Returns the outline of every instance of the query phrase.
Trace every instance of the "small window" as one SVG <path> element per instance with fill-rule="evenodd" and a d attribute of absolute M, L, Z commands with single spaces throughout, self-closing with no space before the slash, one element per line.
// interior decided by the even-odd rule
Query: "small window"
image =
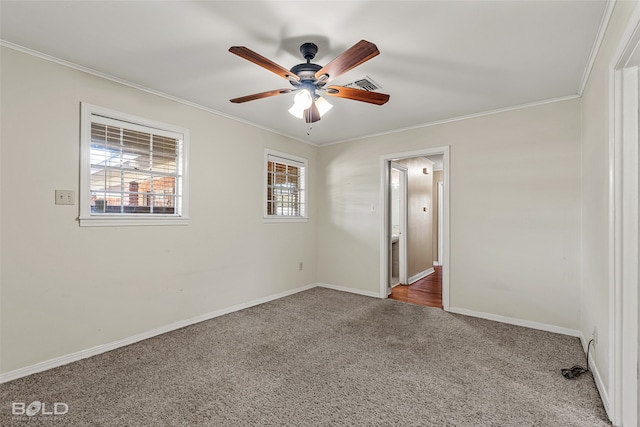
<path fill-rule="evenodd" d="M 306 190 L 306 178 L 307 160 L 302 158 L 270 150 L 265 150 L 265 209 L 264 214 L 265 220 L 284 221 L 307 221 Z"/>
<path fill-rule="evenodd" d="M 187 160 L 188 130 L 173 126 L 86 104 L 82 104 L 82 111 L 80 224 L 92 226 L 119 225 L 155 225 L 184 224 L 188 223 L 187 188 Z"/>

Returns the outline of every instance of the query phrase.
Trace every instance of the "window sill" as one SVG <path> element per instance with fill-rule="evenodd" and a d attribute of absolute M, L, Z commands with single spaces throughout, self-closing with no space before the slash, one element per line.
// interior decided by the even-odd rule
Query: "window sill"
<path fill-rule="evenodd" d="M 156 216 L 138 216 L 134 217 L 130 216 L 117 216 L 101 215 L 99 216 L 81 216 L 79 219 L 80 226 L 95 226 L 99 227 L 120 226 L 181 226 L 188 225 L 190 218 L 182 217 Z"/>
<path fill-rule="evenodd" d="M 271 216 L 267 217 L 263 217 L 263 222 L 266 223 L 301 223 L 308 222 L 308 217 L 282 217 Z"/>

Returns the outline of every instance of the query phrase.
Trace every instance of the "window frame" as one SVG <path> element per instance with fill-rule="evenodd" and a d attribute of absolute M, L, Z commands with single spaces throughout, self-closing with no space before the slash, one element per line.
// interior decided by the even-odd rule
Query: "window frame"
<path fill-rule="evenodd" d="M 263 220 L 265 223 L 274 222 L 308 222 L 308 202 L 309 198 L 308 189 L 308 160 L 305 158 L 278 151 L 270 149 L 265 149 L 264 154 L 263 167 L 263 178 L 264 182 L 263 191 Z M 294 163 L 301 164 L 303 169 L 302 186 L 302 199 L 301 204 L 303 207 L 303 215 L 268 215 L 268 164 L 271 157 L 275 157 L 281 159 L 285 164 L 288 160 L 293 166 Z"/>
<path fill-rule="evenodd" d="M 189 225 L 189 163 L 188 159 L 189 147 L 189 130 L 185 128 L 82 102 L 81 107 L 80 187 L 79 205 L 80 204 L 79 226 L 131 226 L 154 225 Z M 181 196 L 180 212 L 176 214 L 111 213 L 96 213 L 91 211 L 91 129 L 94 115 L 121 122 L 125 129 L 128 122 L 134 128 L 140 126 L 174 134 L 180 136 L 179 161 L 182 174 L 179 179 L 180 183 L 175 193 Z"/>

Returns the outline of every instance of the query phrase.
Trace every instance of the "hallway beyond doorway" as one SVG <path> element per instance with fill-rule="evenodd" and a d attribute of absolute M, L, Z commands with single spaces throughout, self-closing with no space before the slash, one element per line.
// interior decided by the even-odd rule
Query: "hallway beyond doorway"
<path fill-rule="evenodd" d="M 443 309 L 442 298 L 442 266 L 434 266 L 435 272 L 419 280 L 408 286 L 404 285 L 398 285 L 392 288 L 389 298 L 400 301 L 420 305 L 439 308 Z"/>

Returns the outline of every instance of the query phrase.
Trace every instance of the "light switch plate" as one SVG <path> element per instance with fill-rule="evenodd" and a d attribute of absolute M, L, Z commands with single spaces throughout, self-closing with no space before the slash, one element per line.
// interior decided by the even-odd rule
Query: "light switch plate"
<path fill-rule="evenodd" d="M 75 194 L 73 190 L 55 190 L 55 204 L 60 205 L 75 205 Z"/>

